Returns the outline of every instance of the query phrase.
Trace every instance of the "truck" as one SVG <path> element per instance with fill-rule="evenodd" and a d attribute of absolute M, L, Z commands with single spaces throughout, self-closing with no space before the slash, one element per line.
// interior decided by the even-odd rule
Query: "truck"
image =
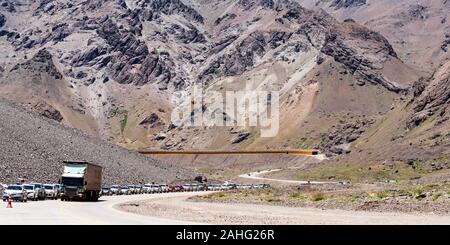
<path fill-rule="evenodd" d="M 61 188 L 61 201 L 75 200 L 90 201 L 98 201 L 101 192 L 102 184 L 102 167 L 98 165 L 84 161 L 64 161 L 64 170 L 62 176 L 60 180 Z"/>

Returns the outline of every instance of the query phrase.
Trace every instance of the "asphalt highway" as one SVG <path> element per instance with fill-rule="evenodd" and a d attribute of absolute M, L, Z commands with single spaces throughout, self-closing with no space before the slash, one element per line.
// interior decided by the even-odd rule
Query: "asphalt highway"
<path fill-rule="evenodd" d="M 0 221 L 2 225 L 119 225 L 138 225 L 142 224 L 157 225 L 182 225 L 195 224 L 189 222 L 143 216 L 116 210 L 113 206 L 117 204 L 126 202 L 156 198 L 191 196 L 195 193 L 168 193 L 148 195 L 112 196 L 102 196 L 98 202 L 63 202 L 59 200 L 33 201 L 28 201 L 27 203 L 13 202 L 13 208 L 6 208 L 7 202 L 0 202 Z"/>

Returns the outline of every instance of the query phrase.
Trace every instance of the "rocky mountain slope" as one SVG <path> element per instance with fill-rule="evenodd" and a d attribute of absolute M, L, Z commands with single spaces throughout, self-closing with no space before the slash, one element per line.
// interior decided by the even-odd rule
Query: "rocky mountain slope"
<path fill-rule="evenodd" d="M 446 0 L 420 0 L 416 1 L 402 0 L 391 1 L 389 0 L 296 0 L 301 4 L 307 8 L 316 9 L 323 9 L 334 17 L 341 21 L 348 19 L 352 19 L 361 24 L 375 31 L 379 32 L 388 39 L 402 60 L 418 69 L 432 72 L 444 61 L 450 57 L 449 49 L 450 25 L 450 2 Z"/>
<path fill-rule="evenodd" d="M 0 56 L 0 96 L 27 105 L 40 113 L 95 136 L 131 148 L 147 147 L 160 149 L 289 148 L 334 147 L 323 139 L 333 129 L 375 120 L 390 110 L 408 89 L 422 74 L 404 64 L 395 50 L 386 38 L 350 20 L 339 22 L 324 11 L 311 11 L 292 1 L 282 0 L 237 0 L 215 1 L 196 0 L 84 1 L 31 1 L 7 0 L 1 7 L 3 23 L 0 32 L 0 47 L 5 51 Z M 174 127 L 170 119 L 174 105 L 171 99 L 175 91 L 188 91 L 195 84 L 202 84 L 204 90 L 271 90 L 280 92 L 280 131 L 275 138 L 261 138 L 258 127 L 208 127 L 196 128 Z M 358 132 L 337 143 L 342 151 L 363 132 Z"/>
<path fill-rule="evenodd" d="M 384 180 L 388 179 L 407 180 L 413 180 L 421 182 L 442 183 L 450 181 L 450 122 L 449 118 L 450 98 L 449 80 L 450 76 L 450 62 L 445 62 L 431 77 L 417 81 L 406 98 L 388 113 L 365 129 L 352 144 L 349 151 L 334 158 L 321 164 L 311 167 L 311 171 L 318 173 L 323 173 L 323 176 L 333 176 L 344 173 L 349 176 L 356 177 L 360 179 L 373 179 Z"/>
<path fill-rule="evenodd" d="M 64 126 L 53 120 L 41 116 L 33 112 L 27 111 L 16 105 L 1 101 L 0 106 L 0 158 L 0 183 L 12 183 L 21 178 L 31 181 L 55 182 L 59 179 L 62 172 L 62 160 L 85 160 L 102 165 L 104 169 L 103 178 L 105 184 L 126 183 L 147 183 L 151 181 L 170 181 L 178 179 L 194 179 L 194 173 L 142 155 L 88 136 L 78 130 Z"/>

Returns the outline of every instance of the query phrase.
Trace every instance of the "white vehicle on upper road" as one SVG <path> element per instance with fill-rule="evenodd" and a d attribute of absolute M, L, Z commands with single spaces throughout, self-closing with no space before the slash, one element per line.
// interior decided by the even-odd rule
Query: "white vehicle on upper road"
<path fill-rule="evenodd" d="M 52 184 L 44 184 L 44 189 L 46 198 L 47 198 L 55 200 L 58 198 L 58 190 L 56 185 Z"/>
<path fill-rule="evenodd" d="M 4 200 L 2 201 L 7 201 L 11 196 L 11 199 L 23 202 L 26 202 L 27 200 L 27 193 L 23 186 L 21 185 L 9 185 L 4 191 L 2 199 Z"/>

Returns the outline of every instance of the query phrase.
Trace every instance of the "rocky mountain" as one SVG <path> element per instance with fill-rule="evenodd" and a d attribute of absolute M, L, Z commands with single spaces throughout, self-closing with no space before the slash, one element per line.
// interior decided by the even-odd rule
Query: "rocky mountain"
<path fill-rule="evenodd" d="M 323 164 L 369 164 L 383 169 L 396 164 L 405 165 L 409 169 L 434 172 L 448 168 L 449 101 L 447 47 L 448 40 L 446 18 L 448 1 L 395 1 L 388 10 L 382 1 L 336 1 L 244 0 L 194 0 L 40 1 L 7 0 L 0 4 L 0 65 L 0 97 L 20 104 L 28 110 L 46 117 L 52 126 L 61 124 L 78 129 L 90 135 L 131 149 L 146 148 L 171 150 L 180 149 L 246 149 L 319 148 L 332 159 Z M 261 127 L 219 127 L 215 126 L 187 127 L 173 124 L 171 117 L 175 106 L 174 95 L 191 90 L 195 86 L 201 86 L 205 92 L 248 91 L 278 91 L 280 102 L 279 132 L 275 137 L 265 138 L 261 136 Z M 233 168 L 233 174 L 265 167 L 280 167 L 280 163 L 302 167 L 304 159 L 276 159 L 267 163 L 259 159 L 235 158 L 213 159 L 205 158 L 186 158 L 184 164 L 177 159 L 167 159 L 170 163 L 182 165 L 206 174 L 217 165 L 224 171 Z M 132 179 L 156 178 L 151 171 L 166 173 L 168 177 L 184 177 L 190 174 L 181 170 L 174 174 L 160 169 L 169 166 L 134 156 L 131 165 L 144 168 L 140 160 L 153 166 Z M 2 125 L 5 134 L 22 142 L 31 141 L 29 149 L 35 149 L 40 142 L 13 136 L 18 129 Z M 63 158 L 79 155 L 72 151 L 51 159 L 52 163 Z M 200 110 L 211 113 L 212 102 L 204 104 Z M 93 161 L 106 162 L 111 158 L 97 157 Z M 8 109 L 10 120 L 16 121 L 15 115 Z M 117 168 L 112 168 L 110 175 L 119 175 Z M 31 126 L 17 124 L 27 130 L 35 130 Z M 49 147 L 38 152 L 52 151 Z"/>
<path fill-rule="evenodd" d="M 330 131 L 347 125 L 377 120 L 391 109 L 423 74 L 404 64 L 396 50 L 385 37 L 351 20 L 339 21 L 324 11 L 309 10 L 292 1 L 284 0 L 234 0 L 218 1 L 190 0 L 82 1 L 31 1 L 10 0 L 2 2 L 1 12 L 4 20 L 0 32 L 0 46 L 5 52 L 0 53 L 0 97 L 22 103 L 44 115 L 94 136 L 131 148 L 183 149 L 264 148 L 309 148 L 327 144 L 325 137 Z M 171 114 L 174 107 L 172 97 L 176 91 L 189 91 L 194 84 L 201 84 L 206 91 L 265 90 L 280 92 L 280 132 L 274 138 L 261 138 L 258 127 L 177 127 L 171 123 Z M 335 6 L 344 8 L 362 5 L 363 1 L 336 1 Z M 351 142 L 339 142 L 345 146 Z"/>
<path fill-rule="evenodd" d="M 448 181 L 448 176 L 450 153 L 450 122 L 449 118 L 450 98 L 449 80 L 450 76 L 450 62 L 446 62 L 440 66 L 434 74 L 428 78 L 417 81 L 412 88 L 409 94 L 405 100 L 366 130 L 352 145 L 351 152 L 340 156 L 335 161 L 348 164 L 362 162 L 369 164 L 377 164 L 385 168 L 395 166 L 407 166 L 406 171 L 412 168 L 415 174 L 420 173 L 433 174 L 443 180 Z"/>
<path fill-rule="evenodd" d="M 352 19 L 361 24 L 371 29 L 380 33 L 388 39 L 403 61 L 413 66 L 417 69 L 432 73 L 439 65 L 450 57 L 448 51 L 450 28 L 450 2 L 446 0 L 421 0 L 417 1 L 399 0 L 394 1 L 384 0 L 297 0 L 302 6 L 312 9 L 322 9 L 336 18 L 341 21 L 348 19 Z"/>

